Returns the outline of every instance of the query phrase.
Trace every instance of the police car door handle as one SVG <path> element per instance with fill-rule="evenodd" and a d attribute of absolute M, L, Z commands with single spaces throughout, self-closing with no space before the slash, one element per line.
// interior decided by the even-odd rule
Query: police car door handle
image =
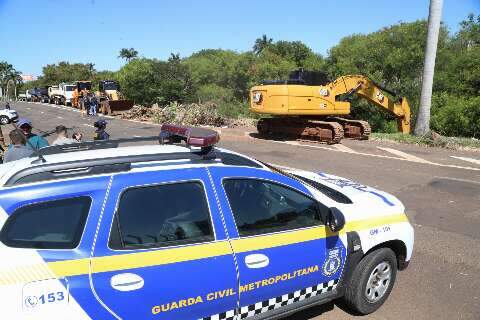
<path fill-rule="evenodd" d="M 144 284 L 144 282 L 143 278 L 136 274 L 132 273 L 123 273 L 112 276 L 110 283 L 113 289 L 115 289 L 119 291 L 130 291 L 137 290 L 142 288 Z"/>
<path fill-rule="evenodd" d="M 266 255 L 262 254 L 250 254 L 245 257 L 245 263 L 248 268 L 252 268 L 252 269 L 265 267 L 269 265 L 269 259 Z"/>

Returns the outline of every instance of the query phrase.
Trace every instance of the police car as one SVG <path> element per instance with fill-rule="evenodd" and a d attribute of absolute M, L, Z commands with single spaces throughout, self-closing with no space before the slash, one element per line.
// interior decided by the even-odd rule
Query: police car
<path fill-rule="evenodd" d="M 401 202 L 389 194 L 330 174 L 291 170 L 283 171 L 251 158 L 215 146 L 219 139 L 216 132 L 205 129 L 163 125 L 160 137 L 89 142 L 44 148 L 28 158 L 0 165 L 0 311 L 2 318 L 15 319 L 267 319 L 280 318 L 304 308 L 341 298 L 357 313 L 368 314 L 379 308 L 389 296 L 395 282 L 397 271 L 405 269 L 412 255 L 414 235 Z M 139 147 L 138 141 L 155 139 L 161 142 Z"/>

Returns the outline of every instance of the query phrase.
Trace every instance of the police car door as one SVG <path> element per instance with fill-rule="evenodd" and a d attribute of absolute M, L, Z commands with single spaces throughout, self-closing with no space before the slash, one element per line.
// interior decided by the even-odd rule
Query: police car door
<path fill-rule="evenodd" d="M 4 188 L 0 192 L 0 226 L 2 230 L 0 248 L 0 319 L 109 319 L 108 313 L 97 301 L 89 288 L 89 267 L 88 262 L 97 224 L 104 201 L 106 190 L 110 180 L 108 176 L 49 182 Z"/>
<path fill-rule="evenodd" d="M 92 268 L 92 278 L 93 288 L 102 304 L 116 317 L 124 319 L 200 319 L 221 314 L 232 315 L 238 303 L 237 276 L 232 252 L 226 236 L 206 170 L 202 168 L 184 168 L 149 172 L 119 174 L 114 177 L 93 251 Z"/>
<path fill-rule="evenodd" d="M 242 318 L 261 314 L 269 315 L 282 311 L 282 307 L 295 303 L 299 306 L 317 301 L 333 295 L 342 271 L 345 259 L 346 248 L 339 236 L 328 231 L 319 217 L 319 209 L 324 210 L 313 197 L 310 191 L 301 183 L 282 175 L 267 171 L 251 168 L 216 167 L 210 169 L 219 197 L 239 269 L 240 287 L 240 311 Z"/>

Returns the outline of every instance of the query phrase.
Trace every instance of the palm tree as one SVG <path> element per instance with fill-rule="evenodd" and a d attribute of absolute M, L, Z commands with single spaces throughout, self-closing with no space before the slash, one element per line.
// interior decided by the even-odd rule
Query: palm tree
<path fill-rule="evenodd" d="M 122 58 L 126 60 L 127 62 L 131 62 L 130 61 L 138 56 L 138 51 L 133 48 L 127 49 L 129 48 L 122 48 L 120 51 L 118 58 Z"/>
<path fill-rule="evenodd" d="M 272 38 L 268 38 L 266 34 L 263 34 L 261 38 L 257 38 L 255 41 L 253 48 L 254 53 L 258 55 L 259 54 L 267 47 L 272 44 L 273 40 Z"/>
<path fill-rule="evenodd" d="M 422 81 L 422 85 L 419 111 L 414 132 L 418 137 L 426 134 L 430 131 L 430 114 L 432 90 L 436 55 L 440 26 L 442 12 L 443 0 L 430 0 L 430 5 L 428 23 L 427 39 L 425 53 L 424 65 Z"/>
<path fill-rule="evenodd" d="M 0 90 L 2 94 L 2 100 L 5 95 L 5 88 L 7 84 L 7 82 L 10 78 L 11 74 L 14 70 L 13 66 L 5 61 L 1 61 L 3 62 L 0 62 Z"/>
<path fill-rule="evenodd" d="M 8 100 L 11 95 L 10 96 L 9 87 L 10 83 L 12 83 L 13 81 L 14 91 L 14 97 L 16 100 L 17 96 L 17 85 L 22 83 L 23 81 L 23 79 L 20 72 L 14 69 L 13 69 L 8 73 L 7 77 L 6 90 L 5 94 L 7 99 Z"/>

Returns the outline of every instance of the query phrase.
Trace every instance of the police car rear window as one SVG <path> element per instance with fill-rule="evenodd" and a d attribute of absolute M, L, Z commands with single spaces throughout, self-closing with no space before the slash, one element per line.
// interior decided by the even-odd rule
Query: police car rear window
<path fill-rule="evenodd" d="M 76 248 L 79 244 L 91 203 L 91 198 L 87 197 L 77 197 L 73 198 L 42 202 L 20 207 L 9 217 L 1 231 L 0 239 L 6 246 L 21 248 L 50 249 L 71 249 Z"/>
<path fill-rule="evenodd" d="M 132 249 L 144 247 L 157 247 L 199 242 L 212 241 L 214 237 L 209 210 L 203 186 L 200 182 L 185 182 L 129 189 L 123 193 L 119 205 L 118 212 L 110 240 L 110 247 L 117 249 Z"/>

